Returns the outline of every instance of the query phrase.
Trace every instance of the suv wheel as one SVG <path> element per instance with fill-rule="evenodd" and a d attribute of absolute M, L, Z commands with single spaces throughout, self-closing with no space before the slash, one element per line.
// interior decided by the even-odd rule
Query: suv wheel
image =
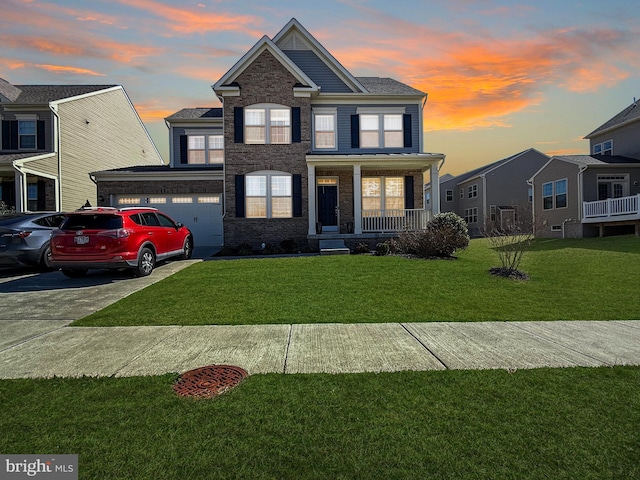
<path fill-rule="evenodd" d="M 62 269 L 62 273 L 66 276 L 70 278 L 80 278 L 86 276 L 88 270 L 84 269 Z"/>
<path fill-rule="evenodd" d="M 53 270 L 53 269 L 50 262 L 51 262 L 51 249 L 49 245 L 47 245 L 42 254 L 39 264 L 39 269 L 42 271 L 49 271 Z"/>
<path fill-rule="evenodd" d="M 134 270 L 134 274 L 139 277 L 146 276 L 151 274 L 155 266 L 155 256 L 151 249 L 145 247 L 141 249 L 138 258 L 138 263 Z"/>
<path fill-rule="evenodd" d="M 190 259 L 193 253 L 193 241 L 191 237 L 187 237 L 185 240 L 183 248 L 183 252 L 179 257 L 180 260 L 186 260 Z"/>

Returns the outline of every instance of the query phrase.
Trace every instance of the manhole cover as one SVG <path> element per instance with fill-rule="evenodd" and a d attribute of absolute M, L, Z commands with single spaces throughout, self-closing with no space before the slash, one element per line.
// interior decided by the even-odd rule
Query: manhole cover
<path fill-rule="evenodd" d="M 240 367 L 224 365 L 212 365 L 192 370 L 184 373 L 173 386 L 173 390 L 180 396 L 187 396 L 203 398 L 210 398 L 221 394 L 235 387 L 248 375 L 246 371 Z"/>

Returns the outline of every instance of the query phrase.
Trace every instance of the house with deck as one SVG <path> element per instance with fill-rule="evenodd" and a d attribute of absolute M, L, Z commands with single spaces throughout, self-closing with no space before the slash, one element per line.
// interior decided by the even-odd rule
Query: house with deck
<path fill-rule="evenodd" d="M 323 240 L 351 246 L 362 241 L 373 243 L 406 229 L 421 229 L 439 209 L 439 194 L 425 207 L 423 185 L 429 182 L 438 187 L 438 167 L 444 159 L 444 154 L 425 152 L 423 136 L 423 112 L 427 97 L 425 93 L 394 79 L 381 77 L 355 77 L 294 18 L 275 37 L 262 36 L 211 88 L 223 105 L 221 109 L 205 108 L 180 110 L 166 119 L 169 127 L 171 158 L 164 182 L 152 184 L 135 183 L 140 172 L 121 172 L 116 190 L 116 176 L 109 172 L 97 173 L 99 194 L 103 202 L 124 204 L 140 200 L 145 204 L 158 205 L 169 212 L 176 198 L 184 214 L 174 217 L 192 228 L 194 220 L 217 224 L 216 234 L 194 235 L 196 245 L 251 245 L 254 249 L 287 241 L 316 249 Z M 219 202 L 204 216 L 199 213 L 205 201 Z"/>
<path fill-rule="evenodd" d="M 118 85 L 14 85 L 0 78 L 0 190 L 1 200 L 7 208 L 18 212 L 76 210 L 88 202 L 93 205 L 97 204 L 96 186 L 89 173 L 95 170 L 138 165 L 160 165 L 163 161 L 123 87 Z"/>
<path fill-rule="evenodd" d="M 626 233 L 640 234 L 640 107 L 634 99 L 633 103 L 585 137 L 590 141 L 591 155 L 555 156 L 529 179 L 533 189 L 534 203 L 534 215 L 536 219 L 536 235 L 542 237 L 587 237 Z"/>

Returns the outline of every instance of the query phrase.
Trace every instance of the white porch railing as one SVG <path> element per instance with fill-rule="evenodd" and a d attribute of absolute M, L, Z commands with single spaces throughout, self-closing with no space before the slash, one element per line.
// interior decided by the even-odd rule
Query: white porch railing
<path fill-rule="evenodd" d="M 590 218 L 603 218 L 614 217 L 624 215 L 639 215 L 640 194 L 639 195 L 624 197 L 616 198 L 611 198 L 604 200 L 589 202 L 583 202 L 583 215 L 585 219 Z"/>
<path fill-rule="evenodd" d="M 399 209 L 395 210 L 388 210 L 384 211 L 376 210 L 362 210 L 362 231 L 367 232 L 386 233 L 399 232 L 405 230 L 410 230 L 412 231 L 424 229 L 431 217 L 431 211 L 423 209 Z"/>

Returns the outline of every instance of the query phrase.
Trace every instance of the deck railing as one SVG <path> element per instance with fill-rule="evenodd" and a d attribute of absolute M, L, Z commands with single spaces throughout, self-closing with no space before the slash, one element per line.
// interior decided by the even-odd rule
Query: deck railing
<path fill-rule="evenodd" d="M 424 229 L 431 217 L 431 212 L 423 209 L 399 209 L 395 210 L 388 210 L 384 211 L 376 210 L 362 210 L 362 232 L 390 233 L 408 230 L 414 231 Z"/>
<path fill-rule="evenodd" d="M 631 215 L 639 213 L 640 195 L 633 196 L 616 198 L 611 198 L 604 200 L 589 202 L 583 202 L 583 212 L 584 218 L 613 217 L 623 215 Z"/>

